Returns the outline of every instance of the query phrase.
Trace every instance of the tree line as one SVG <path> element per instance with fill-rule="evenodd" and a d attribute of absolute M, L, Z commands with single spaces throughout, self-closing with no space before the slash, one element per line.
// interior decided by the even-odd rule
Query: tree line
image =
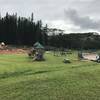
<path fill-rule="evenodd" d="M 9 15 L 11 14 L 6 13 L 6 16 L 5 17 L 1 17 L 0 15 L 0 40 L 1 42 L 5 42 L 7 44 L 25 45 L 33 45 L 36 41 L 40 41 L 39 42 L 46 45 L 47 34 L 46 31 L 47 26 L 46 24 L 43 28 L 42 21 L 40 20 L 36 21 L 35 22 L 34 17 L 32 12 L 31 17 L 27 18 L 23 17 L 17 17 L 17 14 Z"/>
<path fill-rule="evenodd" d="M 75 33 L 65 34 L 63 30 L 52 28 L 48 28 L 48 26 L 47 24 L 43 26 L 43 24 L 41 20 L 34 21 L 34 14 L 32 13 L 30 17 L 27 18 L 25 17 L 16 16 L 18 15 L 16 14 L 11 15 L 7 13 L 6 14 L 4 17 L 0 16 L 0 42 L 5 42 L 6 44 L 19 45 L 26 45 L 31 46 L 36 42 L 38 41 L 39 42 L 45 46 L 50 47 L 64 48 L 75 49 L 100 49 L 100 35 L 97 33 L 92 32 L 86 33 Z"/>
<path fill-rule="evenodd" d="M 90 32 L 88 33 L 77 33 L 63 34 L 59 33 L 61 34 L 53 35 L 49 36 L 49 41 L 50 45 L 58 48 L 62 48 L 77 49 L 100 49 L 100 35 L 98 33 Z"/>

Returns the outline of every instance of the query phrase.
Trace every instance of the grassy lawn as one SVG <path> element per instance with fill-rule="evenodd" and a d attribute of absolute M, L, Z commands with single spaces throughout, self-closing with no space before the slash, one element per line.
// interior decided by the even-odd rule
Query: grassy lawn
<path fill-rule="evenodd" d="M 18 55 L 0 55 L 0 100 L 100 100 L 100 64 L 95 62 L 85 61 L 78 61 L 77 58 L 76 52 L 73 52 L 73 54 L 68 54 L 66 57 L 67 58 L 71 60 L 71 63 L 69 64 L 65 64 L 62 62 L 65 57 L 58 57 L 54 56 L 53 55 L 52 53 L 48 54 L 45 54 L 46 61 L 40 62 L 34 62 L 30 59 L 29 59 L 27 55 L 22 54 Z"/>

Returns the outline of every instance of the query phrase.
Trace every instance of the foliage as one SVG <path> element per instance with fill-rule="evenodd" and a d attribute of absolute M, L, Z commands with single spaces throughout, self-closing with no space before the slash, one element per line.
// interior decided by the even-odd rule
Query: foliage
<path fill-rule="evenodd" d="M 81 49 L 100 49 L 100 35 L 96 34 L 95 35 L 92 31 L 92 33 L 80 33 L 66 34 L 61 34 L 53 35 L 49 36 L 49 44 L 55 47 L 63 48 L 62 47 L 64 48 L 75 49 L 83 50 Z"/>
<path fill-rule="evenodd" d="M 36 42 L 38 41 L 39 42 L 45 46 L 48 46 L 60 48 L 78 49 L 100 49 L 100 36 L 99 34 L 94 32 L 84 33 L 75 33 L 65 34 L 63 30 L 58 29 L 54 28 L 48 28 L 48 25 L 43 25 L 42 21 L 40 20 L 35 21 L 34 18 L 33 14 L 32 12 L 31 17 L 28 18 L 17 16 L 17 14 L 9 15 L 7 12 L 5 17 L 0 17 L 0 42 L 5 42 L 7 44 L 24 45 L 32 45 Z"/>
<path fill-rule="evenodd" d="M 18 16 L 20 17 L 17 17 L 17 14 L 9 15 L 7 12 L 5 17 L 1 17 L 0 20 L 0 39 L 1 43 L 2 41 L 6 43 L 7 44 L 25 45 L 32 45 L 36 42 L 39 41 L 41 43 L 46 44 L 45 42 L 48 40 L 45 40 L 47 36 L 46 33 L 47 24 L 45 27 L 43 27 L 42 22 L 41 20 L 35 21 L 33 17 L 33 12 L 30 19 L 30 17 L 28 18 Z"/>

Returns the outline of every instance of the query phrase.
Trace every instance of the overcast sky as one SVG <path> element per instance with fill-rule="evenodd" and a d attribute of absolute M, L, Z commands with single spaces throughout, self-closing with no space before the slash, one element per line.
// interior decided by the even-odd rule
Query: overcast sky
<path fill-rule="evenodd" d="M 67 32 L 86 32 L 93 31 L 100 32 L 100 0 L 0 0 L 0 11 L 2 16 L 4 16 L 6 12 L 9 12 L 11 14 L 17 12 L 17 13 L 19 16 L 23 16 L 27 17 L 31 15 L 31 12 L 33 12 L 36 20 L 39 19 L 43 20 L 43 23 L 47 23 L 49 27 L 53 27 L 63 29 Z"/>

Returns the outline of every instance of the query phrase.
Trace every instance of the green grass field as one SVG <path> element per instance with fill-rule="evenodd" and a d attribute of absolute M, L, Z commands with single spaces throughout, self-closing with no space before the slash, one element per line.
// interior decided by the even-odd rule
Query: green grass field
<path fill-rule="evenodd" d="M 71 63 L 69 64 L 65 64 L 62 62 L 65 57 L 58 57 L 54 56 L 53 55 L 52 53 L 48 54 L 45 54 L 45 57 L 46 61 L 38 62 L 33 62 L 30 58 L 29 60 L 28 56 L 23 54 L 18 55 L 11 54 L 13 55 L 0 55 L 0 100 L 100 100 L 100 64 L 95 62 L 85 61 L 78 61 L 76 52 L 73 52 L 73 54 L 68 54 L 66 57 L 67 58 L 71 60 Z"/>

